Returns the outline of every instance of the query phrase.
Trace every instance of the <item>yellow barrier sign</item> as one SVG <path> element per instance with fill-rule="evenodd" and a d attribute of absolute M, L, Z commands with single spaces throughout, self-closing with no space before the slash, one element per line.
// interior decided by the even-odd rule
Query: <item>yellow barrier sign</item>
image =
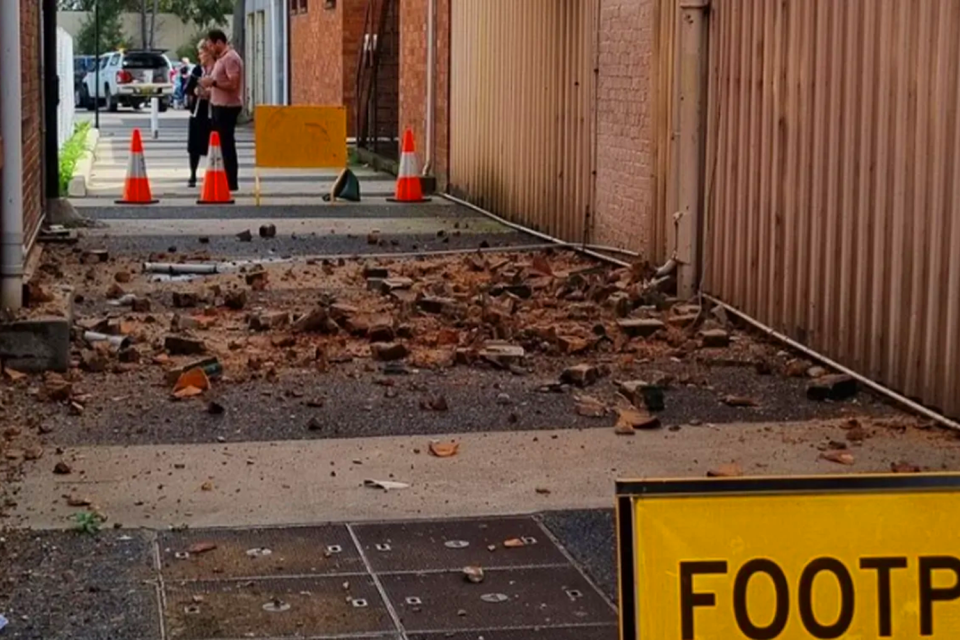
<path fill-rule="evenodd" d="M 346 109 L 342 107 L 316 106 L 257 106 L 255 113 L 255 165 L 260 168 L 332 168 L 341 169 L 347 165 L 347 138 Z"/>
<path fill-rule="evenodd" d="M 821 639 L 872 640 L 877 638 L 960 640 L 960 475 L 863 476 L 669 481 L 620 481 L 617 485 L 622 640 L 798 640 Z"/>

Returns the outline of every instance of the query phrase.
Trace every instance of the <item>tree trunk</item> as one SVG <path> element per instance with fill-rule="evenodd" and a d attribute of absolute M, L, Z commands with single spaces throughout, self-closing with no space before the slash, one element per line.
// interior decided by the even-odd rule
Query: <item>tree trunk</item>
<path fill-rule="evenodd" d="M 147 23 L 147 0 L 141 0 L 140 6 L 141 12 L 140 20 L 141 32 L 141 47 L 145 50 L 148 46 Z"/>
<path fill-rule="evenodd" d="M 157 14 L 159 10 L 159 0 L 154 0 L 153 5 L 153 9 L 151 14 L 150 31 L 150 48 L 155 49 L 156 22 Z"/>

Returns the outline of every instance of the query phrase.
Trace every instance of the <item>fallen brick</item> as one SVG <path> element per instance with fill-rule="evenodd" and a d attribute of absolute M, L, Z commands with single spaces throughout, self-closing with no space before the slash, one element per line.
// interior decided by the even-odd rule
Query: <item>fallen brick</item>
<path fill-rule="evenodd" d="M 401 360 L 405 358 L 409 355 L 409 351 L 405 345 L 401 343 L 378 343 L 371 346 L 374 359 L 385 362 Z"/>
<path fill-rule="evenodd" d="M 247 291 L 242 289 L 226 292 L 224 299 L 224 305 L 231 310 L 241 310 L 247 305 Z"/>
<path fill-rule="evenodd" d="M 834 374 L 821 377 L 811 382 L 807 389 L 807 397 L 812 400 L 819 401 L 824 401 L 828 400 L 837 401 L 842 401 L 850 398 L 856 395 L 858 390 L 858 383 L 853 377 L 842 374 Z"/>
<path fill-rule="evenodd" d="M 729 346 L 730 342 L 730 336 L 728 332 L 722 329 L 709 329 L 709 330 L 700 331 L 701 345 L 706 348 L 721 348 Z"/>
<path fill-rule="evenodd" d="M 164 347 L 166 351 L 172 355 L 200 355 L 206 352 L 206 346 L 203 340 L 191 337 L 179 335 L 167 335 L 164 340 Z"/>
<path fill-rule="evenodd" d="M 617 320 L 617 325 L 626 335 L 632 338 L 640 337 L 641 338 L 647 338 L 652 336 L 665 327 L 662 321 L 655 319 L 638 319 L 634 318 L 630 319 Z"/>
<path fill-rule="evenodd" d="M 298 318 L 291 326 L 291 331 L 295 333 L 303 333 L 320 332 L 324 331 L 326 327 L 326 323 L 329 318 L 329 313 L 325 307 L 319 306 Z"/>
<path fill-rule="evenodd" d="M 265 312 L 264 313 L 254 314 L 250 316 L 249 325 L 252 330 L 257 331 L 263 331 L 279 329 L 287 326 L 291 320 L 288 312 Z"/>
<path fill-rule="evenodd" d="M 598 367 L 590 364 L 583 363 L 569 367 L 562 372 L 560 378 L 561 383 L 570 384 L 583 388 L 594 384 L 601 378 L 601 372 Z"/>

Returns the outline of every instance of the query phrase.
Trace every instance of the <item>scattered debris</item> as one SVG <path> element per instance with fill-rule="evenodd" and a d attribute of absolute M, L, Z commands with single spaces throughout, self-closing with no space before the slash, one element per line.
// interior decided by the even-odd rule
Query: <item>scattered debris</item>
<path fill-rule="evenodd" d="M 512 366 L 521 364 L 525 357 L 525 351 L 523 347 L 513 344 L 495 341 L 487 341 L 477 355 L 484 360 L 499 367 L 508 369 Z"/>
<path fill-rule="evenodd" d="M 549 495 L 553 492 L 548 488 L 544 487 L 536 487 L 535 490 L 536 493 L 542 495 Z"/>
<path fill-rule="evenodd" d="M 202 392 L 210 389 L 210 381 L 203 369 L 198 367 L 185 372 L 180 376 L 175 385 L 173 391 L 174 395 L 176 395 L 184 390 L 192 387 Z"/>
<path fill-rule="evenodd" d="M 654 416 L 632 409 L 627 409 L 621 408 L 617 409 L 618 415 L 618 419 L 615 428 L 616 433 L 623 435 L 631 435 L 637 430 L 652 430 L 660 428 L 661 424 L 659 419 Z"/>
<path fill-rule="evenodd" d="M 268 224 L 260 226 L 259 230 L 259 234 L 261 238 L 271 239 L 276 237 L 277 231 L 276 226 L 272 224 Z"/>
<path fill-rule="evenodd" d="M 323 425 L 317 417 L 311 417 L 308 422 L 306 427 L 308 431 L 314 432 L 318 432 L 323 430 Z"/>
<path fill-rule="evenodd" d="M 462 572 L 466 581 L 475 584 L 481 584 L 484 580 L 484 572 L 482 568 L 478 566 L 468 566 L 463 568 Z"/>
<path fill-rule="evenodd" d="M 728 332 L 722 329 L 709 329 L 700 332 L 701 343 L 704 348 L 724 348 L 730 345 L 730 336 Z"/>
<path fill-rule="evenodd" d="M 89 498 L 75 495 L 71 495 L 65 496 L 66 498 L 67 505 L 71 507 L 82 507 L 89 506 L 93 503 Z"/>
<path fill-rule="evenodd" d="M 562 372 L 560 379 L 560 383 L 571 384 L 583 388 L 595 384 L 605 373 L 602 367 L 584 363 L 569 367 Z"/>
<path fill-rule="evenodd" d="M 635 406 L 639 408 L 645 408 L 650 411 L 657 412 L 665 410 L 665 395 L 661 386 L 641 380 L 632 380 L 619 383 L 618 386 L 622 395 L 623 395 Z"/>
<path fill-rule="evenodd" d="M 225 407 L 221 404 L 214 401 L 210 401 L 207 406 L 207 413 L 211 415 L 223 415 L 226 411 Z"/>
<path fill-rule="evenodd" d="M 899 474 L 905 474 L 920 473 L 921 471 L 920 467 L 906 462 L 895 462 L 891 464 L 891 472 Z"/>
<path fill-rule="evenodd" d="M 728 405 L 726 406 L 741 408 L 747 408 L 758 407 L 759 403 L 756 399 L 744 396 L 734 395 L 727 395 L 722 398 L 722 403 Z"/>
<path fill-rule="evenodd" d="M 665 327 L 662 321 L 654 319 L 626 319 L 617 321 L 619 328 L 628 336 L 632 338 L 649 338 Z"/>
<path fill-rule="evenodd" d="M 205 541 L 201 541 L 193 544 L 188 548 L 188 552 L 193 555 L 198 555 L 212 551 L 217 549 L 217 544 L 212 542 Z"/>
<path fill-rule="evenodd" d="M 581 396 L 576 399 L 575 409 L 578 414 L 585 417 L 596 418 L 601 418 L 606 416 L 608 411 L 607 406 L 599 400 L 591 396 Z"/>
<path fill-rule="evenodd" d="M 241 289 L 228 292 L 224 295 L 224 305 L 231 310 L 241 310 L 247 305 L 247 294 L 246 290 Z"/>
<path fill-rule="evenodd" d="M 820 457 L 826 460 L 836 463 L 846 465 L 854 465 L 854 457 L 850 452 L 844 449 L 838 449 L 836 450 L 832 450 L 821 452 Z"/>
<path fill-rule="evenodd" d="M 439 458 L 449 458 L 457 455 L 459 451 L 459 443 L 455 442 L 431 442 L 429 446 L 429 450 L 432 455 Z"/>
<path fill-rule="evenodd" d="M 449 406 L 445 397 L 445 396 L 438 394 L 430 394 L 421 399 L 420 404 L 420 408 L 427 411 L 444 412 L 449 411 Z"/>
<path fill-rule="evenodd" d="M 68 475 L 72 473 L 72 468 L 67 462 L 63 461 L 58 461 L 54 467 L 53 473 L 57 475 Z"/>
<path fill-rule="evenodd" d="M 846 400 L 856 395 L 858 390 L 858 382 L 851 376 L 843 374 L 835 374 L 823 376 L 811 382 L 807 389 L 807 397 L 812 400 L 819 401 L 841 401 Z"/>
<path fill-rule="evenodd" d="M 730 478 L 743 476 L 743 470 L 740 464 L 734 462 L 720 465 L 707 471 L 707 477 L 714 478 Z"/>
<path fill-rule="evenodd" d="M 404 359 L 409 355 L 409 351 L 405 345 L 401 343 L 378 343 L 371 346 L 374 359 L 385 362 L 395 361 Z"/>
<path fill-rule="evenodd" d="M 397 490 L 409 488 L 410 485 L 406 483 L 386 480 L 379 480 L 367 479 L 363 481 L 363 487 L 381 489 L 386 492 L 393 490 Z"/>
<path fill-rule="evenodd" d="M 509 549 L 521 548 L 526 546 L 526 542 L 520 538 L 513 538 L 503 541 L 503 547 Z"/>
<path fill-rule="evenodd" d="M 206 346 L 203 340 L 182 335 L 167 335 L 164 340 L 164 347 L 167 352 L 172 355 L 201 355 L 206 352 Z"/>
<path fill-rule="evenodd" d="M 242 242 L 252 242 L 253 236 L 249 229 L 239 233 L 235 236 Z"/>

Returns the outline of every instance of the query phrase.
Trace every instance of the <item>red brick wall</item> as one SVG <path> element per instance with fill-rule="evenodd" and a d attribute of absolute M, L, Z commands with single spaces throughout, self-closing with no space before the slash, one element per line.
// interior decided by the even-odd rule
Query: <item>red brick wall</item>
<path fill-rule="evenodd" d="M 344 98 L 343 92 L 344 82 L 343 57 L 343 12 L 344 0 L 338 0 L 336 10 L 324 9 L 324 0 L 308 0 L 306 12 L 291 12 L 290 20 L 291 96 L 292 104 L 342 105 Z"/>
<path fill-rule="evenodd" d="M 596 216 L 593 239 L 595 243 L 624 247 L 650 254 L 653 250 L 653 221 L 656 193 L 655 171 L 656 159 L 655 104 L 655 83 L 654 53 L 656 16 L 654 0 L 601 0 L 601 9 L 598 93 L 597 107 L 598 137 Z"/>
<path fill-rule="evenodd" d="M 428 0 L 400 0 L 401 13 L 400 18 L 401 43 L 400 58 L 400 108 L 399 121 L 401 134 L 408 127 L 413 130 L 417 144 L 417 154 L 421 167 L 426 160 L 426 151 L 427 41 Z M 435 70 L 436 86 L 435 92 L 436 98 L 434 160 L 432 174 L 437 177 L 440 188 L 444 188 L 447 181 L 449 161 L 449 73 L 450 51 L 450 0 L 437 0 L 437 65 Z"/>
<path fill-rule="evenodd" d="M 42 186 L 42 137 L 41 130 L 42 102 L 40 70 L 41 51 L 40 40 L 40 3 L 36 0 L 20 0 L 21 7 L 22 123 L 23 192 L 24 204 L 24 242 L 31 241 L 42 220 L 43 191 Z"/>

